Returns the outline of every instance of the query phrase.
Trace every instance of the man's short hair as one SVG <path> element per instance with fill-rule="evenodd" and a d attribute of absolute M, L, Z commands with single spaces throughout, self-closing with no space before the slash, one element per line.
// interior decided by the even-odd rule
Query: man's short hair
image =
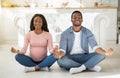
<path fill-rule="evenodd" d="M 71 16 L 71 20 L 72 18 L 74 13 L 79 13 L 81 16 L 82 18 L 82 13 L 80 11 L 76 10 L 75 12 L 74 10 Z"/>

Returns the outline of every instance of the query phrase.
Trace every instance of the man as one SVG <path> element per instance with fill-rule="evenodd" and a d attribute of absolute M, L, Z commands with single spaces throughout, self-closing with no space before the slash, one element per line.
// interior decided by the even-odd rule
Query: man
<path fill-rule="evenodd" d="M 82 13 L 79 11 L 74 11 L 71 16 L 71 21 L 73 25 L 73 26 L 70 27 L 61 34 L 60 46 L 59 49 L 60 51 L 57 53 L 53 55 L 57 58 L 61 58 L 57 61 L 59 65 L 59 66 L 65 69 L 70 70 L 68 71 L 72 74 L 77 73 L 79 73 L 87 69 L 88 70 L 99 72 L 101 69 L 101 67 L 99 66 L 97 66 L 97 64 L 104 60 L 106 56 L 111 56 L 113 54 L 113 50 L 114 49 L 110 48 L 106 51 L 104 50 L 100 47 L 98 45 L 92 32 L 88 29 L 82 26 L 81 25 L 83 21 Z M 90 45 L 94 52 L 90 53 L 89 52 L 89 45 Z"/>

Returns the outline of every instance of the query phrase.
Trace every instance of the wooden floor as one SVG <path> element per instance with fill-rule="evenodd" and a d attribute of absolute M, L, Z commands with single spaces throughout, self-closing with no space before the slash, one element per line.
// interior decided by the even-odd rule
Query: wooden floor
<path fill-rule="evenodd" d="M 20 65 L 16 62 L 14 58 L 15 54 L 12 54 L 10 51 L 10 49 L 12 46 L 17 47 L 17 45 L 13 44 L 6 44 L 0 45 L 0 78 L 119 78 L 120 76 L 120 44 L 116 44 L 112 42 L 108 41 L 110 42 L 106 42 L 106 44 L 102 45 L 106 50 L 108 47 L 112 47 L 114 49 L 114 53 L 113 56 L 109 57 L 108 57 L 103 61 L 99 64 L 102 68 L 102 71 L 100 72 L 95 72 L 85 71 L 81 73 L 71 75 L 69 72 L 60 68 L 59 67 L 56 62 L 51 68 L 51 71 L 47 72 L 49 71 L 43 71 L 35 72 L 25 73 L 24 71 L 24 67 Z"/>

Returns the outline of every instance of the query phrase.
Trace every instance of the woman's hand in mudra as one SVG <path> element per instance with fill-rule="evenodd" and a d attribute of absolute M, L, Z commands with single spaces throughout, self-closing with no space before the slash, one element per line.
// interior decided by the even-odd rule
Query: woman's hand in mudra
<path fill-rule="evenodd" d="M 11 49 L 12 54 L 13 53 L 18 53 L 19 51 L 20 50 L 16 50 L 13 46 Z"/>
<path fill-rule="evenodd" d="M 62 58 L 64 56 L 64 52 L 60 51 L 54 53 L 54 57 L 58 59 Z"/>

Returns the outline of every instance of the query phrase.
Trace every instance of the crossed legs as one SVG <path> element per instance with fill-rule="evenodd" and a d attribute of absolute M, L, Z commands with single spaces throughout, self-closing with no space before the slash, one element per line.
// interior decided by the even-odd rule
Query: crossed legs
<path fill-rule="evenodd" d="M 70 69 L 70 73 L 76 73 L 84 71 L 82 70 L 91 69 L 92 70 L 95 66 L 103 60 L 105 59 L 105 56 L 97 53 L 95 51 L 94 53 L 86 54 L 78 54 L 67 56 L 65 56 L 57 61 L 60 67 L 67 69 Z M 98 67 L 97 68 L 98 70 Z"/>

